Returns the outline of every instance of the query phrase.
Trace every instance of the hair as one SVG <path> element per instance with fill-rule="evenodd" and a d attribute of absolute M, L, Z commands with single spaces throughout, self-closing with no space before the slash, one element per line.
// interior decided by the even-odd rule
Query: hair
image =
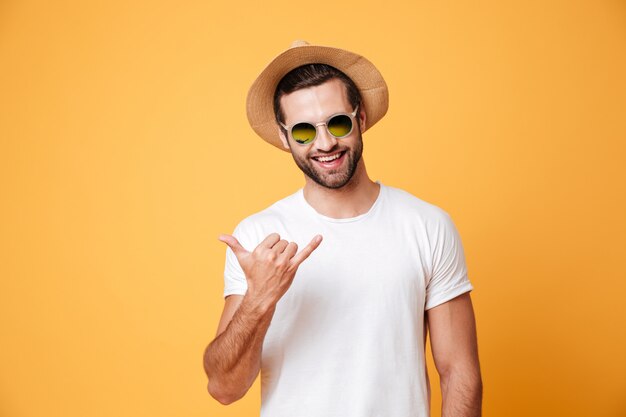
<path fill-rule="evenodd" d="M 344 73 L 336 68 L 326 64 L 313 63 L 300 66 L 290 71 L 279 81 L 274 94 L 274 111 L 277 122 L 284 123 L 284 115 L 281 108 L 280 100 L 283 95 L 288 94 L 301 89 L 320 85 L 332 79 L 338 79 L 342 81 L 346 89 L 347 97 L 352 107 L 355 108 L 361 103 L 361 95 L 355 83 Z"/>

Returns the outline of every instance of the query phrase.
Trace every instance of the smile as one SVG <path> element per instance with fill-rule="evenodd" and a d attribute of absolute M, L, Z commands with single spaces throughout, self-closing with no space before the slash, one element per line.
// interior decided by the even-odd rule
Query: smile
<path fill-rule="evenodd" d="M 343 157 L 346 151 L 342 151 L 328 156 L 323 156 L 313 157 L 319 164 L 325 167 L 335 167 L 340 165 L 344 158 Z"/>
<path fill-rule="evenodd" d="M 345 154 L 345 151 L 342 151 L 335 154 L 328 156 L 312 157 L 315 159 L 322 162 L 328 162 L 338 158 L 343 155 L 344 152 Z"/>

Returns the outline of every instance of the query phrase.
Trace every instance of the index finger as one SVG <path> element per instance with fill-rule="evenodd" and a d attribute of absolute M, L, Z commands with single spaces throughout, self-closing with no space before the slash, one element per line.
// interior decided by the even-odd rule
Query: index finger
<path fill-rule="evenodd" d="M 322 235 L 316 235 L 309 244 L 293 257 L 290 262 L 292 266 L 299 266 L 319 245 L 322 240 Z"/>

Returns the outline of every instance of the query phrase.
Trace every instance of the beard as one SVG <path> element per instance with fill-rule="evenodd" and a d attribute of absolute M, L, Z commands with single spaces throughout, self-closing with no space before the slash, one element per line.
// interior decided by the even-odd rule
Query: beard
<path fill-rule="evenodd" d="M 362 155 L 363 147 L 361 133 L 359 128 L 358 135 L 358 141 L 353 149 L 349 148 L 343 149 L 345 152 L 345 161 L 339 169 L 326 169 L 318 167 L 312 159 L 305 155 L 304 157 L 298 156 L 292 151 L 291 154 L 296 164 L 301 170 L 306 175 L 319 185 L 326 188 L 335 189 L 341 188 L 347 184 L 355 173 L 358 163 Z M 328 152 L 329 154 L 340 150 L 337 146 Z"/>

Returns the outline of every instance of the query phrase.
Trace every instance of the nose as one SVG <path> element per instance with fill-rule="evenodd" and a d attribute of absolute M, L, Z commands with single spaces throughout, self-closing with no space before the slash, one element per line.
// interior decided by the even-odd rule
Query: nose
<path fill-rule="evenodd" d="M 325 152 L 331 151 L 337 144 L 338 140 L 333 136 L 329 133 L 325 125 L 321 125 L 317 127 L 317 136 L 314 142 L 317 150 Z"/>

